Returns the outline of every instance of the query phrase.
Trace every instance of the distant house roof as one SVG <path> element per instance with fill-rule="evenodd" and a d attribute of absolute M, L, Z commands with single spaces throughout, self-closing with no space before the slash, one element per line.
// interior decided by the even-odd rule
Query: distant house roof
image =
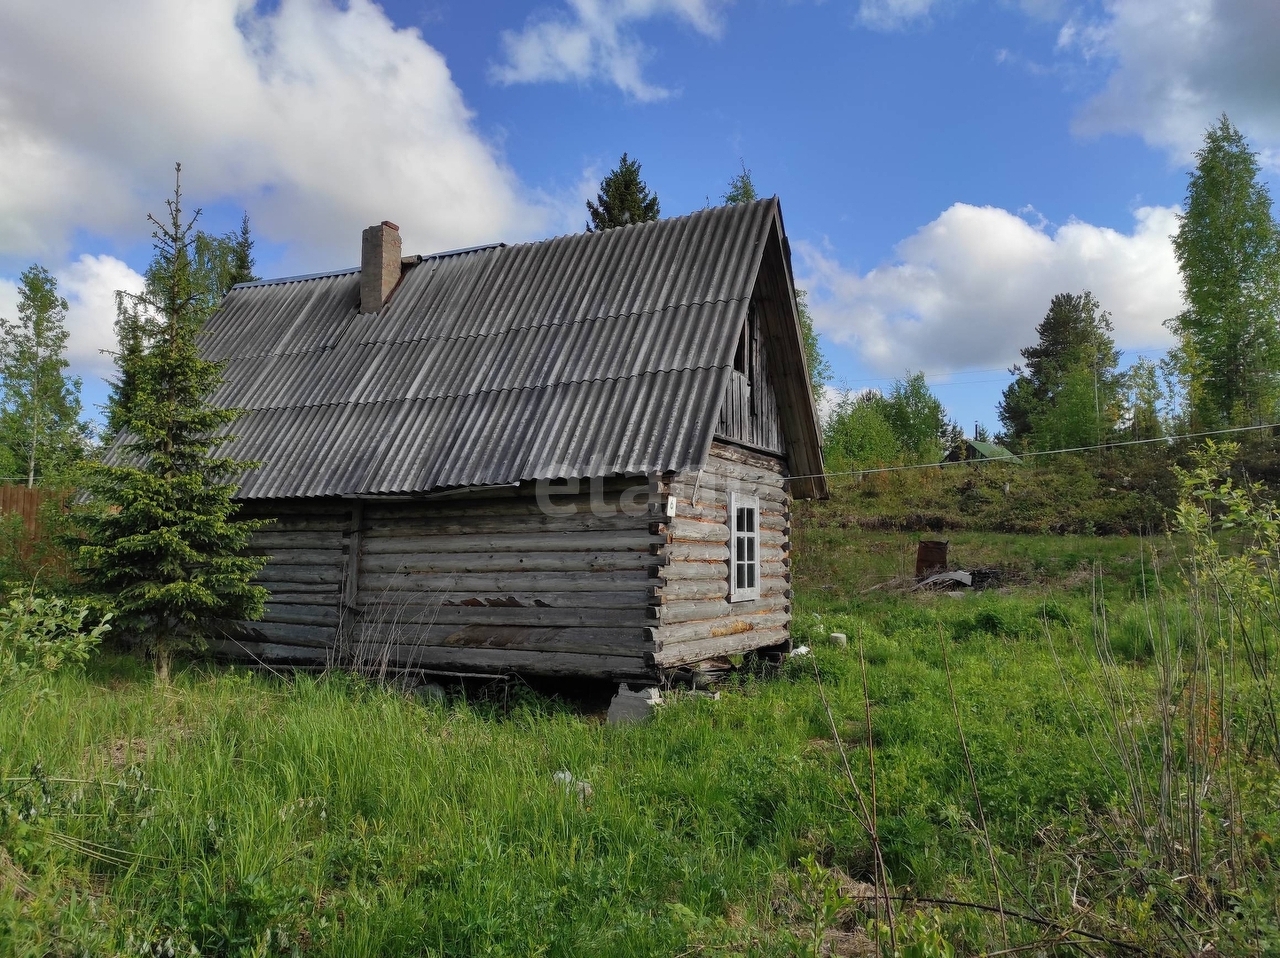
<path fill-rule="evenodd" d="M 780 207 L 775 199 L 715 208 L 674 219 L 520 245 L 484 247 L 406 260 L 401 281 L 379 312 L 360 314 L 360 272 L 353 270 L 237 286 L 201 334 L 201 353 L 226 364 L 216 404 L 247 410 L 228 430 L 234 437 L 222 451 L 238 458 L 265 462 L 242 480 L 241 498 L 408 493 L 545 478 L 662 472 L 698 468 L 707 456 L 738 339 L 753 293 L 774 328 L 771 376 L 777 389 L 790 470 L 801 478 L 792 485 L 797 496 L 824 495 L 820 433 L 809 389 Z"/>
<path fill-rule="evenodd" d="M 945 461 L 950 462 L 978 460 L 1001 460 L 1015 464 L 1021 464 L 1022 460 L 1004 447 L 994 443 L 967 439 L 960 442 L 948 455 Z"/>

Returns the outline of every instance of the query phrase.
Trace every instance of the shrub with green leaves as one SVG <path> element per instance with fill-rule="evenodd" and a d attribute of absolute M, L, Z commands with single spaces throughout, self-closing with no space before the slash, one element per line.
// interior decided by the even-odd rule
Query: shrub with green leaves
<path fill-rule="evenodd" d="M 103 615 L 96 624 L 89 626 L 90 610 L 87 606 L 73 607 L 57 596 L 46 597 L 30 592 L 24 596 L 19 596 L 0 608 L 0 687 L 34 674 L 54 672 L 67 666 L 83 666 L 109 629 L 110 614 Z"/>

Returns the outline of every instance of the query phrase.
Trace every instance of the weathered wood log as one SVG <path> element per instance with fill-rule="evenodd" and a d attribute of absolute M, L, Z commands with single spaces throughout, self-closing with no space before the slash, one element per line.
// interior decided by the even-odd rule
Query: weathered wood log
<path fill-rule="evenodd" d="M 367 536 L 363 543 L 364 556 L 400 555 L 514 552 L 525 553 L 551 552 L 646 551 L 655 538 L 648 533 L 647 528 L 636 531 L 499 533 L 452 535 L 378 537 Z"/>
<path fill-rule="evenodd" d="M 643 529 L 649 517 L 616 512 L 599 517 L 586 509 L 573 515 L 549 515 L 534 511 L 529 513 L 500 515 L 467 513 L 463 510 L 454 510 L 458 515 L 425 515 L 409 517 L 396 517 L 364 522 L 363 529 L 371 537 L 428 536 L 512 533 L 513 529 L 525 533 L 609 532 L 635 532 Z"/>
<path fill-rule="evenodd" d="M 338 609 L 336 605 L 328 607 L 316 605 L 288 604 L 273 601 L 266 604 L 262 621 L 264 622 L 337 627 L 340 618 Z"/>
<path fill-rule="evenodd" d="M 341 563 L 344 559 L 341 547 L 333 549 L 287 549 L 265 550 L 252 546 L 246 551 L 250 554 L 268 555 L 275 564 L 281 566 L 328 566 Z"/>
<path fill-rule="evenodd" d="M 262 581 L 283 582 L 299 585 L 314 585 L 323 584 L 337 586 L 342 580 L 342 562 L 339 556 L 331 566 L 281 564 L 271 561 L 256 577 Z"/>
<path fill-rule="evenodd" d="M 646 553 L 618 552 L 566 552 L 524 553 L 518 552 L 478 553 L 430 554 L 418 556 L 396 555 L 373 555 L 365 557 L 362 568 L 365 573 L 428 572 L 444 573 L 449 572 L 514 572 L 523 570 L 551 572 L 577 570 L 583 573 L 640 569 L 655 563 L 654 559 Z"/>
<path fill-rule="evenodd" d="M 209 644 L 210 651 L 221 657 L 270 665 L 275 664 L 283 665 L 292 664 L 321 665 L 326 664 L 330 655 L 330 649 L 264 642 L 230 637 L 211 640 Z"/>
<path fill-rule="evenodd" d="M 720 656 L 739 654 L 784 643 L 789 639 L 789 629 L 784 628 L 761 629 L 665 647 L 650 654 L 648 658 L 657 668 L 673 668 Z"/>
<path fill-rule="evenodd" d="M 478 594 L 496 594 L 506 592 L 575 592 L 644 590 L 652 583 L 646 568 L 611 571 L 545 571 L 523 570 L 507 572 L 474 573 L 460 572 L 435 573 L 429 572 L 371 573 L 365 568 L 360 576 L 359 587 L 362 593 L 376 593 L 381 591 L 442 592 L 474 592 Z"/>
<path fill-rule="evenodd" d="M 510 626 L 443 625 L 369 622 L 363 619 L 353 627 L 351 648 L 356 649 L 390 645 L 429 647 L 483 648 L 501 650 L 526 651 L 535 650 L 580 652 L 588 654 L 611 654 L 640 655 L 659 646 L 644 629 L 572 628 Z"/>
<path fill-rule="evenodd" d="M 335 584 L 321 583 L 306 583 L 275 581 L 268 579 L 255 579 L 254 584 L 262 586 L 274 595 L 279 594 L 306 595 L 311 596 L 318 602 L 333 602 L 339 588 Z"/>
<path fill-rule="evenodd" d="M 265 621 L 248 622 L 240 621 L 229 624 L 229 636 L 259 641 L 270 640 L 309 647 L 326 648 L 332 645 L 336 636 L 336 629 L 330 626 L 306 625 Z"/>
<path fill-rule="evenodd" d="M 502 674 L 510 672 L 549 675 L 586 675 L 618 678 L 647 679 L 653 677 L 653 671 L 646 663 L 642 654 L 630 655 L 616 655 L 546 650 L 520 650 L 404 645 L 393 644 L 380 649 L 366 660 L 371 664 L 386 661 L 395 667 L 433 670 Z"/>
<path fill-rule="evenodd" d="M 667 648 L 688 642 L 763 629 L 770 629 L 786 625 L 790 620 L 790 613 L 778 611 L 744 616 L 730 615 L 715 619 L 700 620 L 672 625 L 663 625 L 655 630 L 655 640 Z"/>
<path fill-rule="evenodd" d="M 610 628 L 643 627 L 646 623 L 646 600 L 641 600 L 629 608 L 584 608 L 580 607 L 546 608 L 534 606 L 509 607 L 418 604 L 392 599 L 385 602 L 362 603 L 360 621 L 373 622 L 413 621 L 435 624 L 526 626 L 531 627 L 564 628 L 593 626 Z"/>
<path fill-rule="evenodd" d="M 709 621 L 729 617 L 784 610 L 790 611 L 789 601 L 778 592 L 773 594 L 762 594 L 761 598 L 730 603 L 721 596 L 715 599 L 667 602 L 662 609 L 661 620 L 664 626 L 696 621 Z"/>
<path fill-rule="evenodd" d="M 628 591 L 495 591 L 483 592 L 472 590 L 424 590 L 416 588 L 383 589 L 361 593 L 361 605 L 386 605 L 409 604 L 426 607 L 443 606 L 457 606 L 511 608 L 637 609 L 648 604 L 649 594 L 639 587 Z"/>
<path fill-rule="evenodd" d="M 250 546 L 257 551 L 311 549 L 330 550 L 341 550 L 345 544 L 340 531 L 313 531 L 299 532 L 285 531 L 270 528 L 254 533 Z"/>

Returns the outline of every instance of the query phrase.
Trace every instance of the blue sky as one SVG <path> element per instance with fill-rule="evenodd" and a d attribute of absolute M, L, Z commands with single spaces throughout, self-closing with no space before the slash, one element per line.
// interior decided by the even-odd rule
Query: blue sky
<path fill-rule="evenodd" d="M 1280 4 L 1267 0 L 563 0 L 515 2 L 281 0 L 256 6 L 239 0 L 74 2 L 54 17 L 43 4 L 18 0 L 0 11 L 0 315 L 12 314 L 13 278 L 33 260 L 55 270 L 72 302 L 72 356 L 90 402 L 102 400 L 114 288 L 134 286 L 149 257 L 145 212 L 161 208 L 175 159 L 182 159 L 188 198 L 204 207 L 207 228 L 229 229 L 247 208 L 254 223 L 264 276 L 354 265 L 361 226 L 386 218 L 401 224 L 408 250 L 428 251 L 496 240 L 519 241 L 583 228 L 585 200 L 624 150 L 639 159 L 668 216 L 718 200 L 742 162 L 762 192 L 781 196 L 799 282 L 807 288 L 838 387 L 882 386 L 907 370 L 924 369 L 959 422 L 995 424 L 994 405 L 1013 361 L 1056 292 L 1091 288 L 1114 315 L 1118 342 L 1131 355 L 1168 345 L 1161 321 L 1179 309 L 1178 281 L 1168 241 L 1199 134 L 1226 110 L 1260 151 L 1273 187 L 1280 162 Z"/>

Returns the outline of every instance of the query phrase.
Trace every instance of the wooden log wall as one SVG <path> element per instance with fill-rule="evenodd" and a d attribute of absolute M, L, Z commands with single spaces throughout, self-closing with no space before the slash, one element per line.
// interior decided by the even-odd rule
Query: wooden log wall
<path fill-rule="evenodd" d="M 585 480 L 576 495 L 552 495 L 550 511 L 538 501 L 534 485 L 417 502 L 365 502 L 357 586 L 359 614 L 351 649 L 360 668 L 391 666 L 467 672 L 529 672 L 545 674 L 585 674 L 623 679 L 651 677 L 653 609 L 649 590 L 657 568 L 660 537 L 650 529 L 649 503 L 661 490 L 644 478 L 598 480 L 594 496 Z"/>
<path fill-rule="evenodd" d="M 262 621 L 228 623 L 225 636 L 211 643 L 214 652 L 235 659 L 269 664 L 322 665 L 334 664 L 345 609 L 341 597 L 352 526 L 353 502 L 334 499 L 311 499 L 252 503 L 243 507 L 239 517 L 275 519 L 272 524 L 254 535 L 251 552 L 272 557 L 255 581 L 271 592 Z"/>
<path fill-rule="evenodd" d="M 791 503 L 782 460 L 716 441 L 702 472 L 681 473 L 670 483 L 670 494 L 676 497 L 675 516 L 664 523 L 666 543 L 662 550 L 663 564 L 656 593 L 660 596 L 660 624 L 654 631 L 654 666 L 664 670 L 719 656 L 789 643 L 791 611 L 790 540 Z M 759 498 L 760 599 L 729 603 L 729 549 L 728 496 L 731 489 Z"/>

